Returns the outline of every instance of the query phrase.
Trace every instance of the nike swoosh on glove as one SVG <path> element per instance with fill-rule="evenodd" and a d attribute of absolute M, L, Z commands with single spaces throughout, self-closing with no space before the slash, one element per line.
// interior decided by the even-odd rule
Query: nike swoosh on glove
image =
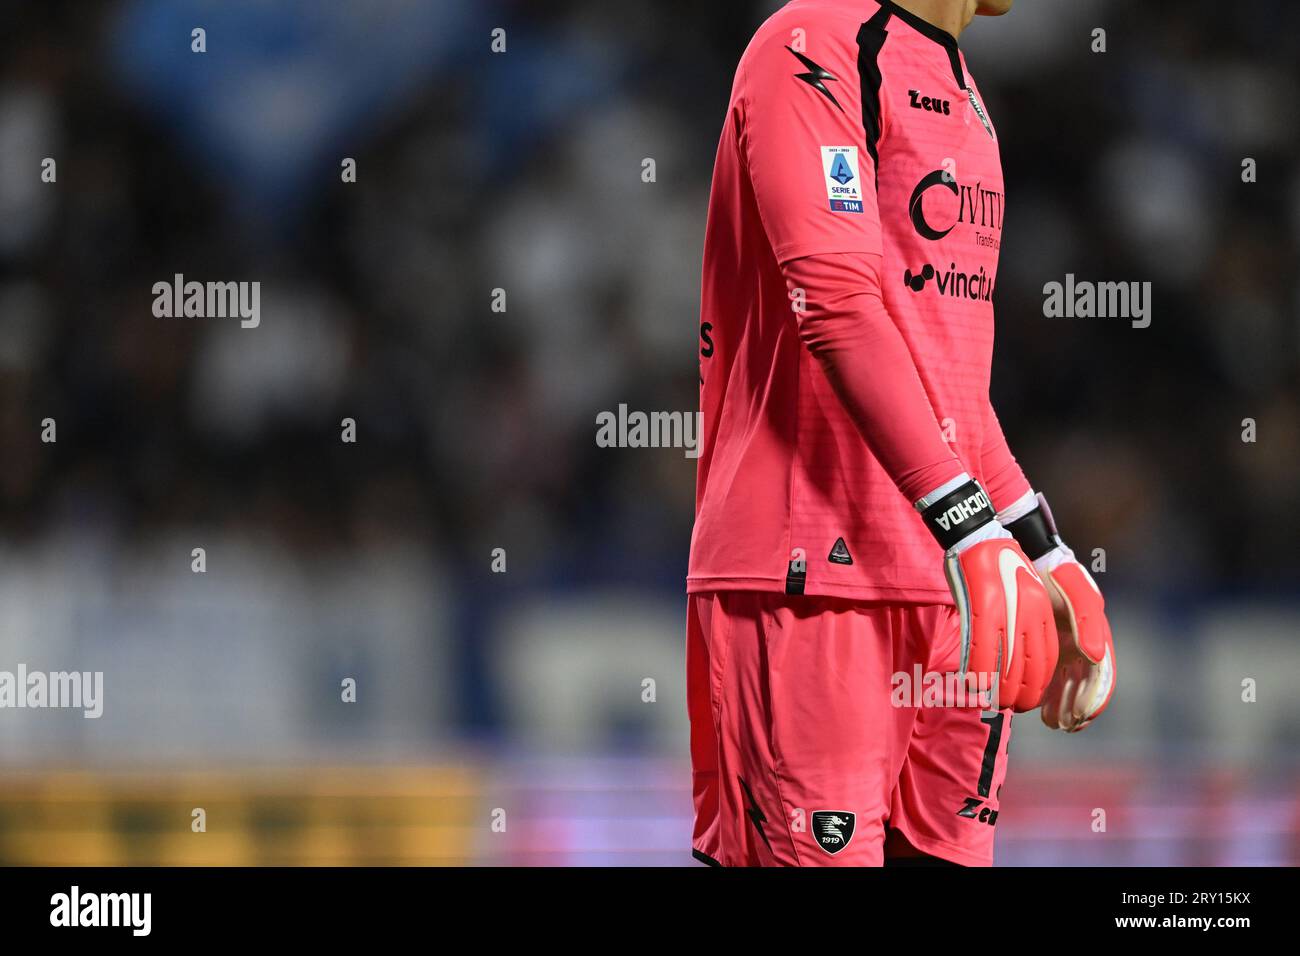
<path fill-rule="evenodd" d="M 1007 525 L 1031 557 L 1049 588 L 1060 642 L 1058 663 L 1043 700 L 1041 717 L 1046 727 L 1075 733 L 1085 728 L 1107 708 L 1116 688 L 1117 670 L 1112 632 L 1105 613 L 1103 596 L 1092 577 L 1060 538 L 1046 500 L 1037 494 L 1037 507 Z"/>
<path fill-rule="evenodd" d="M 991 687 L 994 695 L 991 707 L 1023 712 L 1039 706 L 1057 663 L 1058 643 L 1051 598 L 1039 574 L 1012 535 L 997 522 L 986 495 L 976 482 L 964 475 L 919 500 L 915 505 L 945 551 L 945 572 L 960 616 L 961 638 L 960 671 L 966 675 L 968 691 Z"/>

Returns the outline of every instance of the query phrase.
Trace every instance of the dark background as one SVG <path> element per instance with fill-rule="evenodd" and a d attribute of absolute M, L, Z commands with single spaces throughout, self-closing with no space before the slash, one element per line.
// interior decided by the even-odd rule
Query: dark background
<path fill-rule="evenodd" d="M 106 716 L 0 711 L 0 766 L 37 774 L 77 773 L 109 836 L 98 850 L 69 836 L 63 862 L 171 859 L 160 821 L 148 846 L 122 836 L 123 767 L 143 768 L 162 789 L 189 773 L 218 772 L 232 800 L 245 799 L 251 765 L 297 768 L 271 787 L 288 801 L 322 766 L 385 767 L 455 801 L 434 837 L 397 840 L 376 859 L 684 863 L 687 792 L 681 660 L 684 570 L 692 516 L 694 462 L 678 449 L 603 449 L 595 443 L 596 414 L 618 408 L 691 412 L 697 405 L 698 276 L 709 176 L 736 59 L 773 3 L 131 0 L 0 4 L 0 666 L 105 671 Z M 961 41 L 999 131 L 1008 195 L 998 286 L 994 401 L 1013 449 L 1077 552 L 1103 551 L 1122 669 L 1117 704 L 1083 739 L 1053 736 L 1022 718 L 1001 833 L 1007 862 L 1276 862 L 1297 859 L 1297 579 L 1300 160 L 1297 119 L 1300 8 L 1288 2 L 1020 2 L 1007 18 L 975 21 Z M 1043 317 L 1043 284 L 1065 277 L 1153 283 L 1153 323 Z M 152 285 L 178 273 L 200 281 L 260 281 L 262 320 L 154 317 Z M 302 821 L 258 807 L 266 826 L 226 850 L 234 860 L 355 859 L 311 840 L 360 844 L 352 817 L 328 818 L 294 855 L 265 848 Z M 36 803 L 0 817 L 0 859 L 29 860 L 27 837 L 52 824 Z M 487 811 L 511 804 L 527 820 L 508 835 L 487 830 Z M 1120 823 L 1093 834 L 1087 814 L 1101 805 Z M 357 443 L 340 442 L 341 419 L 357 420 Z M 357 183 L 340 182 L 342 158 L 357 160 Z M 338 700 L 346 677 L 359 682 L 355 705 Z M 206 29 L 207 53 L 190 52 L 192 28 Z M 40 181 L 43 158 L 57 160 L 57 183 Z M 208 571 L 191 572 L 192 548 L 206 549 Z M 1242 183 L 1244 158 L 1258 161 L 1258 182 Z M 491 573 L 494 548 L 506 549 L 508 571 Z M 1242 680 L 1258 682 L 1257 702 L 1242 702 Z M 57 422 L 57 443 L 40 440 L 45 418 Z M 496 27 L 506 30 L 506 53 L 489 49 Z M 656 159 L 657 181 L 641 181 L 645 157 Z"/>

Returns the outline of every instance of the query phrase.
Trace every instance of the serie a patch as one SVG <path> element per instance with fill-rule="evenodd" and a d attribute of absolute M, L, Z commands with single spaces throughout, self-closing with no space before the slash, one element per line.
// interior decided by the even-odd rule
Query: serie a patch
<path fill-rule="evenodd" d="M 858 148 L 851 146 L 821 146 L 823 168 L 831 211 L 843 213 L 860 213 L 864 210 L 860 185 Z"/>

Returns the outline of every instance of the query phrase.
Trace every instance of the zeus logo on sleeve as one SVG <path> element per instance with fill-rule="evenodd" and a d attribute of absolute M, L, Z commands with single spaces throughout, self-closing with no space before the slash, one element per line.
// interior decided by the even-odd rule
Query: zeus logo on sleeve
<path fill-rule="evenodd" d="M 861 213 L 863 209 L 862 193 L 860 188 L 858 147 L 848 147 L 822 146 L 822 163 L 831 211 L 842 213 Z"/>

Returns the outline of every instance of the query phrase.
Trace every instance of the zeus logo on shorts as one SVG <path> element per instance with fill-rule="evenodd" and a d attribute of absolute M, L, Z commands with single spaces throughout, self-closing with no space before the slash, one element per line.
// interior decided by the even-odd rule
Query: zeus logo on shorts
<path fill-rule="evenodd" d="M 842 811 L 816 811 L 812 814 L 813 834 L 819 846 L 833 856 L 848 846 L 854 834 L 856 818 L 854 812 Z"/>
<path fill-rule="evenodd" d="M 983 823 L 992 826 L 996 825 L 999 811 L 986 805 L 983 800 L 977 797 L 963 798 L 964 804 L 962 808 L 958 810 L 956 815 Z"/>
<path fill-rule="evenodd" d="M 822 162 L 831 212 L 858 213 L 863 212 L 862 194 L 860 189 L 858 148 L 850 146 L 839 147 L 821 146 Z"/>

